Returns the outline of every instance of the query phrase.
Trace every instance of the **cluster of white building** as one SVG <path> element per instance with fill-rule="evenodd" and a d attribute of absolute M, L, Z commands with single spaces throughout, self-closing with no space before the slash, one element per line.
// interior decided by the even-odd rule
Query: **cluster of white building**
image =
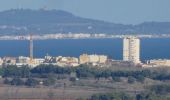
<path fill-rule="evenodd" d="M 52 34 L 43 34 L 45 35 L 36 34 L 34 35 L 34 39 L 38 40 L 51 39 L 56 39 L 71 38 L 75 39 L 86 38 L 120 38 L 129 37 L 129 35 L 121 35 L 101 33 L 94 34 L 84 33 L 71 33 L 71 32 L 67 34 L 60 33 Z M 7 35 L 3 36 L 0 36 L 0 40 L 29 40 L 29 35 L 21 35 L 15 36 L 17 35 L 10 36 L 12 35 Z M 152 34 L 145 35 L 147 34 L 142 34 L 138 35 L 134 35 L 141 38 L 158 38 L 163 37 L 161 38 L 166 38 L 168 37 L 169 39 L 170 35 L 168 34 L 163 34 L 159 35 L 155 34 L 150 35 Z"/>
<path fill-rule="evenodd" d="M 142 66 L 145 67 L 170 67 L 170 59 L 154 59 L 146 61 L 146 65 Z"/>
<path fill-rule="evenodd" d="M 80 55 L 79 60 L 79 62 L 80 64 L 91 63 L 94 65 L 98 64 L 99 62 L 99 64 L 106 63 L 107 59 L 108 59 L 107 56 L 103 55 L 92 55 L 82 54 L 84 55 Z"/>
<path fill-rule="evenodd" d="M 73 33 L 75 34 L 71 33 L 65 34 L 58 33 L 56 34 L 51 34 L 37 35 L 39 34 L 35 35 L 34 34 L 34 39 L 39 40 L 52 39 L 56 39 L 71 38 L 75 39 L 86 38 L 106 38 L 111 36 L 109 34 L 109 36 L 106 34 L 100 33 L 96 34 L 82 33 Z M 11 36 L 5 35 L 7 36 L 0 36 L 0 40 L 29 40 L 30 36 L 29 35 L 25 35 L 21 36 L 22 35 L 18 36 Z"/>
<path fill-rule="evenodd" d="M 83 54 L 78 57 L 80 58 L 72 57 L 64 57 L 60 56 L 56 57 L 49 56 L 45 56 L 45 58 L 38 58 L 30 59 L 30 57 L 26 57 L 20 56 L 18 58 L 10 57 L 6 57 L 0 58 L 0 65 L 18 65 L 16 66 L 30 65 L 34 67 L 39 65 L 42 64 L 50 64 L 57 65 L 63 67 L 67 66 L 71 66 L 73 67 L 78 66 L 81 64 L 90 64 L 95 65 L 104 64 L 108 61 L 108 57 L 105 55 L 98 55 L 94 54 L 90 55 L 86 54 Z M 161 59 L 155 60 L 157 59 L 152 60 L 148 60 L 145 64 L 142 64 L 140 60 L 140 39 L 136 37 L 132 36 L 128 36 L 123 39 L 123 61 L 127 62 L 131 62 L 136 65 L 140 65 L 144 67 L 151 67 L 166 66 L 170 66 L 170 60 L 166 59 Z M 85 35 L 83 34 L 76 34 L 73 36 L 78 37 L 85 37 Z M 90 34 L 86 34 L 87 38 Z M 104 35 L 100 34 L 98 34 L 102 36 Z M 71 33 L 70 38 L 72 35 Z M 50 36 L 53 37 L 53 35 Z M 59 36 L 61 35 L 56 35 Z M 31 61 L 32 60 L 34 61 Z"/>
<path fill-rule="evenodd" d="M 57 56 L 59 57 L 46 56 L 43 58 L 34 58 L 32 62 L 30 61 L 30 57 L 19 56 L 18 58 L 12 57 L 6 57 L 0 58 L 0 63 L 1 67 L 3 65 L 18 65 L 16 66 L 20 67 L 24 65 L 30 65 L 31 67 L 35 67 L 42 64 L 50 64 L 57 65 L 63 67 L 67 66 L 71 67 L 75 67 L 80 65 L 81 64 L 90 64 L 88 63 L 95 65 L 101 64 L 105 64 L 107 61 L 108 57 L 104 55 L 95 55 L 97 54 L 92 55 L 82 54 L 79 58 L 73 57 L 69 57 Z"/>

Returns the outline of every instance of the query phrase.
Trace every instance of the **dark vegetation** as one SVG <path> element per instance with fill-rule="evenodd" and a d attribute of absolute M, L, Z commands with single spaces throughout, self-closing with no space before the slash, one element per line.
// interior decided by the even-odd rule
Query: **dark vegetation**
<path fill-rule="evenodd" d="M 170 100 L 170 97 L 165 96 L 156 94 L 155 93 L 147 92 L 146 93 L 142 93 L 134 95 L 129 95 L 125 93 L 111 93 L 99 94 L 95 94 L 91 96 L 88 100 Z"/>
<path fill-rule="evenodd" d="M 134 99 L 130 96 L 124 93 L 106 93 L 104 94 L 98 94 L 92 95 L 90 99 L 88 100 L 130 100 Z"/>
<path fill-rule="evenodd" d="M 79 78 L 94 78 L 97 80 L 101 79 L 99 78 L 104 78 L 106 79 L 111 78 L 114 80 L 119 81 L 120 79 L 118 78 L 123 77 L 124 77 L 128 78 L 128 82 L 131 83 L 135 82 L 134 81 L 142 82 L 146 79 L 144 78 L 149 78 L 155 80 L 165 81 L 166 80 L 170 80 L 170 73 L 167 72 L 167 73 L 163 71 L 146 69 L 134 70 L 115 70 L 111 68 L 102 68 L 90 67 L 87 65 L 81 65 L 78 67 L 62 67 L 51 65 L 40 65 L 36 67 L 32 69 L 31 69 L 27 66 L 20 67 L 14 66 L 9 66 L 1 68 L 0 69 L 0 75 L 5 78 L 9 77 L 14 78 L 16 77 L 21 78 L 31 78 L 29 77 L 36 78 L 44 78 L 60 76 L 69 75 L 72 73 L 76 73 L 76 76 Z M 63 77 L 58 77 L 61 78 Z M 50 75 L 52 76 L 49 76 Z"/>
<path fill-rule="evenodd" d="M 163 82 L 164 84 L 147 85 L 146 87 L 146 91 L 141 93 L 136 93 L 132 95 L 127 94 L 123 93 L 114 93 L 96 94 L 92 95 L 89 99 L 90 100 L 168 100 L 170 99 L 168 96 L 170 93 L 170 84 L 165 84 L 167 83 L 165 82 L 170 80 L 170 73 L 168 72 L 169 68 L 161 69 L 154 69 L 130 68 L 131 67 L 123 69 L 125 70 L 120 69 L 108 68 L 101 68 L 93 67 L 86 65 L 81 65 L 78 67 L 62 67 L 51 65 L 40 65 L 32 69 L 27 66 L 20 67 L 14 66 L 9 66 L 0 68 L 0 74 L 4 79 L 4 84 L 19 86 L 27 86 L 34 87 L 38 85 L 42 85 L 39 83 L 42 82 L 44 86 L 51 86 L 55 84 L 57 79 L 71 78 L 69 80 L 73 82 L 76 82 L 75 77 L 70 78 L 70 74 L 75 73 L 77 78 L 82 79 L 91 79 L 98 80 L 103 79 L 110 80 L 110 79 L 114 82 L 122 82 L 121 78 L 126 78 L 127 80 L 127 84 L 133 84 L 136 82 L 138 82 L 142 84 L 145 82 L 145 79 L 149 79 Z"/>
<path fill-rule="evenodd" d="M 170 95 L 169 97 L 170 91 L 170 84 L 162 84 L 160 85 L 153 85 L 148 87 L 148 90 L 143 92 L 130 95 L 128 93 L 120 92 L 121 93 L 117 92 L 109 93 L 95 94 L 91 96 L 88 100 L 170 100 Z"/>

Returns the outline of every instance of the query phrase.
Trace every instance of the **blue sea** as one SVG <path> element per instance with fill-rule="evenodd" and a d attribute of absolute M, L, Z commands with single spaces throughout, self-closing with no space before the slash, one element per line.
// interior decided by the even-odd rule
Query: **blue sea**
<path fill-rule="evenodd" d="M 55 40 L 35 40 L 34 43 L 34 57 L 40 58 L 38 57 L 43 57 L 48 54 L 48 55 L 55 56 L 72 56 L 79 57 L 79 55 L 84 54 L 82 53 L 91 54 L 101 54 L 108 55 L 108 57 L 113 59 L 120 60 L 122 59 L 123 40 L 121 39 L 59 39 Z M 155 59 L 162 59 L 167 58 L 165 59 L 170 59 L 170 38 L 148 38 L 144 39 L 141 39 L 141 50 L 140 55 L 141 53 L 141 58 L 144 62 L 144 60 Z M 25 40 L 0 40 L 0 57 L 9 56 L 13 57 L 22 56 L 29 56 L 29 41 Z"/>

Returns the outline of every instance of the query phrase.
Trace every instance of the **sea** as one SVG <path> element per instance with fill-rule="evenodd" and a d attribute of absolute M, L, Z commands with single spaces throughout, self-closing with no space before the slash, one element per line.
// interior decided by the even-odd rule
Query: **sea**
<path fill-rule="evenodd" d="M 33 41 L 34 47 L 34 57 L 38 58 L 42 58 L 47 55 L 54 56 L 62 56 L 79 57 L 79 55 L 84 54 L 92 54 L 107 55 L 109 58 L 117 60 L 122 60 L 123 52 L 123 39 L 117 38 L 118 39 L 112 38 L 114 39 L 108 38 L 110 39 L 107 38 L 103 39 L 68 39 L 40 40 L 35 40 Z M 153 59 L 170 59 L 170 38 L 143 38 L 141 39 L 140 52 L 141 60 L 143 61 Z M 29 56 L 29 41 L 27 40 L 0 40 L 0 57 L 5 57 L 5 56 L 9 57 L 28 56 Z"/>

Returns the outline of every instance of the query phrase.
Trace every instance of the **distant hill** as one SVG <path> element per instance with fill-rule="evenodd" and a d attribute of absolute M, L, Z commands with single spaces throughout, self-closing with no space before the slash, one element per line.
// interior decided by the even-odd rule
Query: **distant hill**
<path fill-rule="evenodd" d="M 137 25 L 127 25 L 111 23 L 103 21 L 84 18 L 83 18 L 76 16 L 68 12 L 59 10 L 40 10 L 20 9 L 14 9 L 6 11 L 0 12 L 0 33 L 1 35 L 8 34 L 26 34 L 31 33 L 38 34 L 59 33 L 95 33 L 122 34 L 132 34 L 130 33 L 137 34 L 166 34 L 170 33 L 170 22 L 147 22 Z"/>

